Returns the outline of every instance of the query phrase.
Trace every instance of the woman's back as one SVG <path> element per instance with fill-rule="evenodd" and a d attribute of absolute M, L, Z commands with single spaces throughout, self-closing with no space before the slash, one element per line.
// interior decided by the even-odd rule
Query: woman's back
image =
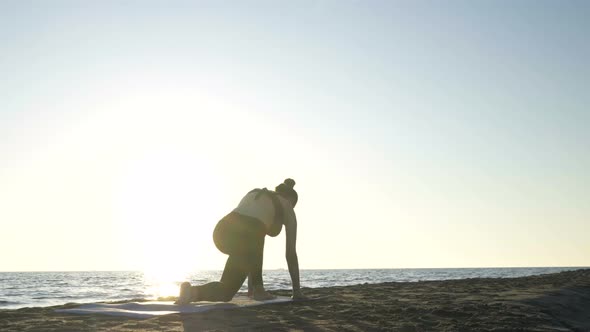
<path fill-rule="evenodd" d="M 255 191 L 251 191 L 243 197 L 239 204 L 233 211 L 242 215 L 258 219 L 269 229 L 273 225 L 275 211 L 271 197 L 268 195 L 258 195 L 258 192 Z"/>

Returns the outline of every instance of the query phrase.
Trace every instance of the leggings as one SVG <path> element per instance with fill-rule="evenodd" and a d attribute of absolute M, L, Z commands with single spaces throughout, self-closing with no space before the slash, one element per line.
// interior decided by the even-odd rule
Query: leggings
<path fill-rule="evenodd" d="M 241 287 L 247 276 L 254 287 L 262 284 L 262 271 L 264 243 L 266 232 L 264 224 L 258 219 L 245 216 L 232 212 L 219 221 L 213 233 L 214 244 L 222 252 L 229 255 L 220 281 L 192 287 L 191 293 L 197 295 L 192 301 L 230 301 Z"/>

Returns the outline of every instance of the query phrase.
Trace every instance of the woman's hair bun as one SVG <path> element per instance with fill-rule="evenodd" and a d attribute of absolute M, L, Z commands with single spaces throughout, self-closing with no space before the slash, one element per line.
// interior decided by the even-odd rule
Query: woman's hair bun
<path fill-rule="evenodd" d="M 290 178 L 288 178 L 284 180 L 284 184 L 288 187 L 292 189 L 294 188 L 295 184 L 296 184 L 294 180 Z"/>
<path fill-rule="evenodd" d="M 276 192 L 289 199 L 293 202 L 293 206 L 295 206 L 298 200 L 298 195 L 296 191 L 294 190 L 295 182 L 292 178 L 288 178 L 283 181 L 284 182 L 278 185 L 275 190 Z"/>

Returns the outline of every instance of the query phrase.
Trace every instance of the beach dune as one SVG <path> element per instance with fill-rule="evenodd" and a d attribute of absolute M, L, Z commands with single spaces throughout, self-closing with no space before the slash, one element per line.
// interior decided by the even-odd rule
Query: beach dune
<path fill-rule="evenodd" d="M 78 315 L 55 313 L 55 309 L 76 306 L 72 304 L 55 307 L 0 310 L 0 331 L 221 331 L 246 330 L 291 331 L 538 331 L 590 331 L 590 269 L 537 276 L 501 279 L 475 279 L 402 283 L 363 284 L 354 286 L 305 289 L 305 293 L 316 300 L 183 315 L 175 314 L 147 319 L 138 319 L 93 315 Z M 288 291 L 276 291 L 277 294 L 288 295 Z"/>

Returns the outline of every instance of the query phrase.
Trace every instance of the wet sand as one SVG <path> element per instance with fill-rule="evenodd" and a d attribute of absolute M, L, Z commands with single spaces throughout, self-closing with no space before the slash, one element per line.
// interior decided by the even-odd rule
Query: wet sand
<path fill-rule="evenodd" d="M 78 315 L 55 313 L 53 309 L 72 307 L 76 304 L 42 308 L 26 308 L 15 310 L 0 310 L 0 331 L 249 331 L 253 330 L 274 331 L 590 331 L 590 269 L 538 276 L 504 279 L 475 279 L 405 283 L 366 284 L 353 286 L 304 289 L 307 296 L 320 299 L 302 302 L 278 304 L 186 315 L 175 314 L 147 319 L 138 319 L 93 315 Z M 276 294 L 289 295 L 289 291 L 277 291 Z"/>

